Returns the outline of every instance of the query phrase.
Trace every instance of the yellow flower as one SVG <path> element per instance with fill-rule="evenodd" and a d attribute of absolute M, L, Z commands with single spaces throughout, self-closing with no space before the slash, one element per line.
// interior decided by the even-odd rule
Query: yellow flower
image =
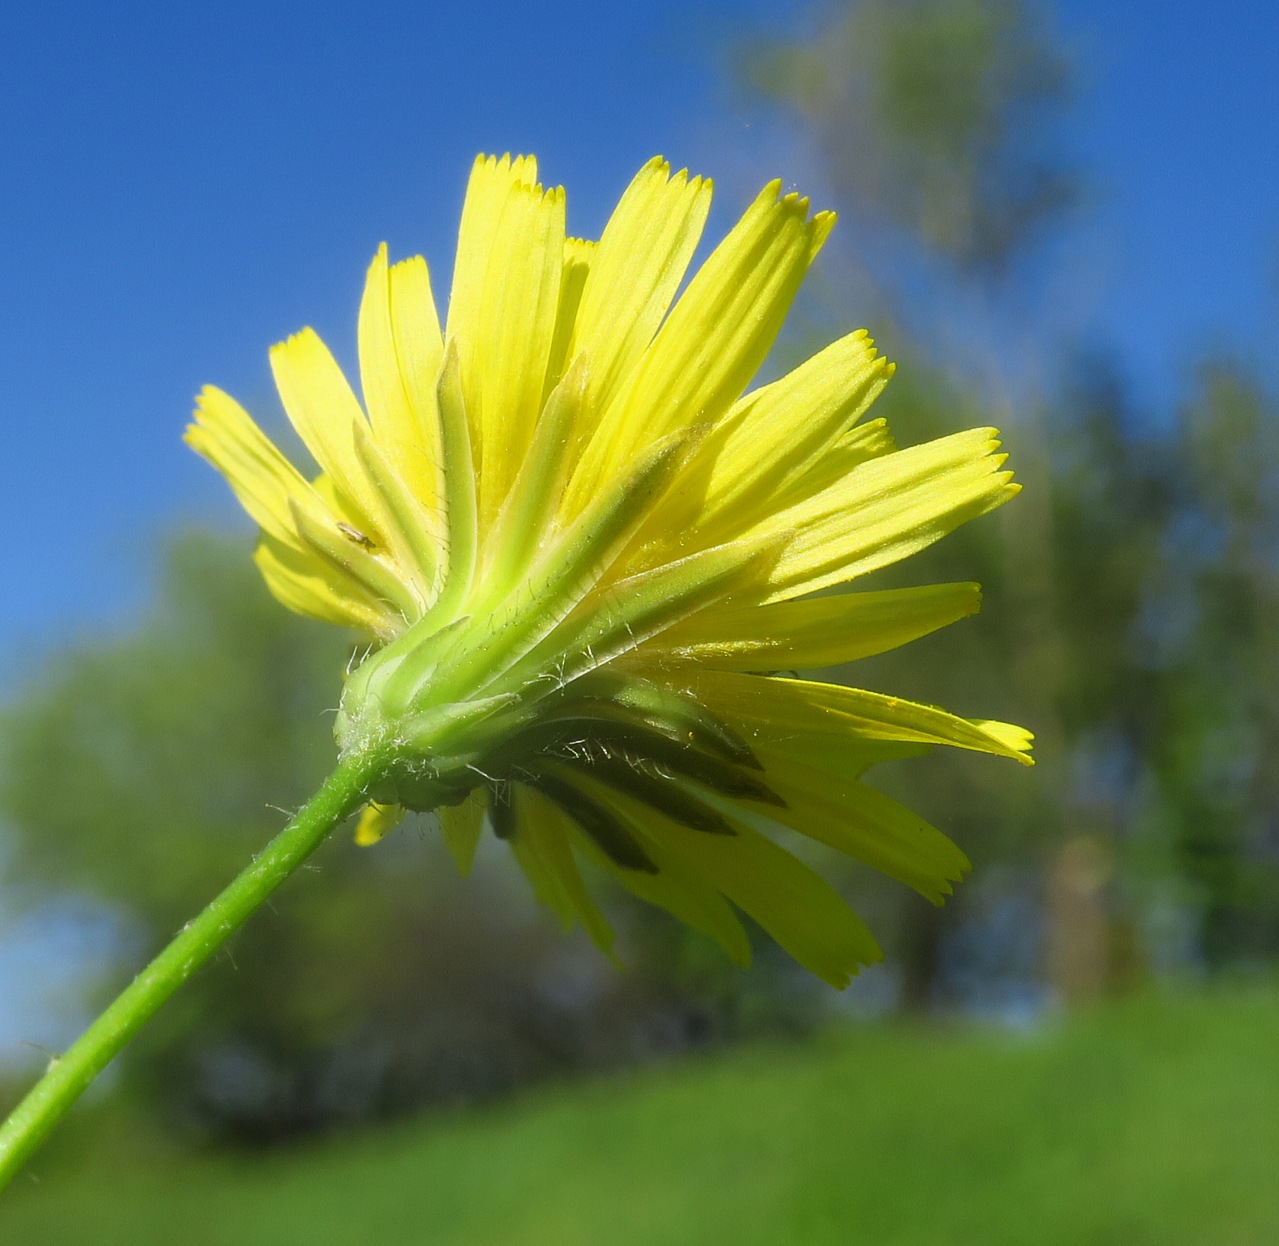
<path fill-rule="evenodd" d="M 378 775 L 357 835 L 372 843 L 407 809 L 435 810 L 460 869 L 467 870 L 485 819 L 510 846 L 540 899 L 607 949 L 612 936 L 578 872 L 583 858 L 714 939 L 742 964 L 750 948 L 733 906 L 750 915 L 801 963 L 836 986 L 880 954 L 873 937 L 830 886 L 775 841 L 788 828 L 869 864 L 940 903 L 969 863 L 942 833 L 861 781 L 869 765 L 947 744 L 1028 761 L 1028 732 L 873 693 L 762 672 L 838 665 L 900 645 L 977 611 L 980 591 L 971 583 L 813 597 L 907 556 L 1014 495 L 993 430 L 977 429 L 898 451 L 882 421 L 862 418 L 893 372 L 862 331 L 841 339 L 780 380 L 745 394 L 835 219 L 770 183 L 675 299 L 706 221 L 712 185 L 655 159 L 639 171 L 595 244 L 565 236 L 565 192 L 540 186 L 532 158 L 477 160 L 463 209 L 446 326 L 442 332 L 424 259 L 390 264 L 383 246 L 370 267 L 357 323 L 361 402 L 318 335 L 307 329 L 271 350 L 272 369 L 288 416 L 320 469 L 312 480 L 296 471 L 235 401 L 214 387 L 202 391 L 187 441 L 221 471 L 262 532 L 255 559 L 271 591 L 290 609 L 362 632 L 369 652 L 348 678 L 336 729 L 342 752 L 373 758 Z"/>

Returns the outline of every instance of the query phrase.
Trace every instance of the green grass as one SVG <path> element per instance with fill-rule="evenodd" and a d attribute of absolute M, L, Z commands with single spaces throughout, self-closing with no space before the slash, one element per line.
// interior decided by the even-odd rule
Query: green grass
<path fill-rule="evenodd" d="M 1279 1242 L 1279 992 L 1254 990 L 1136 1001 L 1027 1036 L 965 1028 L 880 1025 L 833 1033 L 805 1047 L 755 1049 L 607 1081 L 543 1091 L 508 1105 L 285 1154 L 145 1163 L 126 1152 L 73 1166 L 65 1156 L 40 1163 L 0 1206 L 0 1242 L 21 1246 L 181 1244 L 185 1246 L 396 1246 L 413 1243 L 572 1246 L 821 1246 L 825 1243 L 1137 1246 Z"/>

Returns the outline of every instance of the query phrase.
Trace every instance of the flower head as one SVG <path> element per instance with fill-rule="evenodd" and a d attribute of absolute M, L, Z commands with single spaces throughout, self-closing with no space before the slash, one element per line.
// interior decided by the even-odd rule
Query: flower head
<path fill-rule="evenodd" d="M 805 966 L 837 986 L 880 953 L 869 931 L 825 882 L 776 842 L 786 828 L 844 851 L 940 902 L 968 863 L 939 831 L 861 781 L 869 765 L 947 744 L 1027 761 L 1028 732 L 865 691 L 765 673 L 846 663 L 900 645 L 977 611 L 980 591 L 973 583 L 814 596 L 909 555 L 1015 494 L 992 429 L 978 429 L 898 451 L 882 421 L 862 418 L 893 372 L 862 331 L 839 340 L 778 381 L 746 393 L 835 217 L 770 183 L 675 299 L 706 221 L 712 184 L 653 160 L 637 174 L 596 243 L 565 236 L 565 192 L 541 187 L 532 158 L 477 159 L 465 199 L 445 329 L 441 329 L 425 260 L 373 257 L 357 322 L 362 403 L 318 335 L 307 328 L 270 352 L 285 411 L 320 469 L 310 479 L 293 467 L 230 396 L 205 388 L 186 440 L 221 471 L 262 532 L 255 559 L 271 591 L 289 609 L 361 632 L 368 653 L 348 677 L 336 728 L 340 747 L 376 762 L 358 837 L 372 843 L 406 810 L 439 810 L 443 834 L 466 870 L 485 821 L 510 845 L 540 899 L 607 948 L 612 933 L 582 884 L 583 859 L 713 938 L 742 963 L 750 948 L 733 906 L 750 915 Z"/>

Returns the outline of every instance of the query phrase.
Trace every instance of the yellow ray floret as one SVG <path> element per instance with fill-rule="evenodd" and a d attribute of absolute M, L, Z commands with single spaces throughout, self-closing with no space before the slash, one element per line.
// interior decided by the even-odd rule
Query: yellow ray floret
<path fill-rule="evenodd" d="M 738 964 L 750 959 L 745 913 L 815 974 L 838 986 L 880 953 L 871 934 L 828 884 L 782 845 L 797 834 L 851 857 L 940 902 L 969 867 L 962 851 L 934 828 L 862 781 L 870 766 L 945 745 L 1029 762 L 1030 734 L 1018 727 L 780 672 L 844 665 L 910 642 L 978 611 L 980 589 L 967 583 L 828 594 L 923 548 L 1015 495 L 994 430 L 980 428 L 902 450 L 870 408 L 894 372 L 864 331 L 842 337 L 775 382 L 748 391 L 835 219 L 770 183 L 696 273 L 687 274 L 709 214 L 712 183 L 654 159 L 633 178 L 597 242 L 569 236 L 564 189 L 542 186 L 532 157 L 479 157 L 466 190 L 444 328 L 425 260 L 374 252 L 358 313 L 359 394 L 317 334 L 304 328 L 269 353 L 284 410 L 314 462 L 307 473 L 293 467 L 237 402 L 216 388 L 202 390 L 186 440 L 221 472 L 261 531 L 255 559 L 271 592 L 289 609 L 358 631 L 365 645 L 346 681 L 336 725 L 339 745 L 375 774 L 356 838 L 375 844 L 409 811 L 432 811 L 461 873 L 469 872 L 486 827 L 508 845 L 539 900 L 612 956 L 614 932 L 588 891 L 589 874 L 602 872 L 719 944 Z"/>
<path fill-rule="evenodd" d="M 712 183 L 681 170 L 672 178 L 669 163 L 655 158 L 640 171 L 622 197 L 601 238 L 575 315 L 569 356 L 585 353 L 591 362 L 590 404 L 597 413 L 607 410 L 618 389 L 649 346 L 685 274 L 702 233 L 710 206 Z"/>
<path fill-rule="evenodd" d="M 710 608 L 672 626 L 652 641 L 648 651 L 705 668 L 760 672 L 817 668 L 845 664 L 896 648 L 978 611 L 981 592 L 977 584 L 965 583 L 811 598 L 759 606 L 741 606 L 728 603 Z"/>
<path fill-rule="evenodd" d="M 442 363 L 442 337 L 425 261 L 419 258 L 389 266 L 385 244 L 378 249 L 368 273 L 358 321 L 360 376 L 371 427 L 391 467 L 400 475 L 438 541 L 442 536 L 439 418 L 434 386 Z"/>

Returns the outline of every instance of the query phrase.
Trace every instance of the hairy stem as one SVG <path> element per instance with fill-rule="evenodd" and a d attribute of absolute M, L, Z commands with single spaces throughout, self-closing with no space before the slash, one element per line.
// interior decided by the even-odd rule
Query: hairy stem
<path fill-rule="evenodd" d="M 197 917 L 190 921 L 95 1021 L 65 1054 L 50 1061 L 47 1071 L 0 1128 L 0 1188 L 4 1187 L 99 1073 L 177 989 L 203 965 L 347 815 L 362 803 L 372 768 L 367 757 L 343 760 L 319 790 L 249 865 Z"/>

